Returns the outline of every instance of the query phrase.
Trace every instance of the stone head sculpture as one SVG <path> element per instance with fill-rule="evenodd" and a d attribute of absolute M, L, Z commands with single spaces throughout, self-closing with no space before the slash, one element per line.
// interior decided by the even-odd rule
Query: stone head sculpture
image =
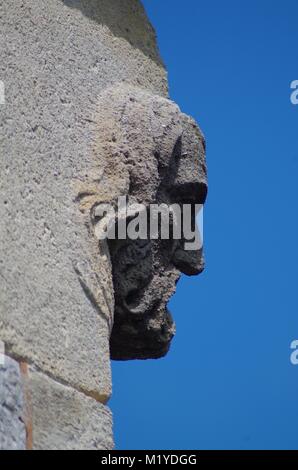
<path fill-rule="evenodd" d="M 195 205 L 204 203 L 207 191 L 204 138 L 194 120 L 181 112 L 176 104 L 171 101 L 138 88 L 122 84 L 108 89 L 100 96 L 97 110 L 94 152 L 96 169 L 96 161 L 104 162 L 99 176 L 86 184 L 79 192 L 80 207 L 90 221 L 90 226 L 94 228 L 100 220 L 96 210 L 99 204 L 106 203 L 116 206 L 117 197 L 126 196 L 129 205 L 138 204 L 148 207 L 153 204 L 181 205 L 186 204 L 192 209 L 192 223 L 195 224 Z M 177 239 L 169 238 L 165 240 L 158 237 L 152 240 L 149 235 L 138 239 L 118 239 L 99 241 L 111 261 L 114 292 L 114 312 L 113 327 L 110 341 L 111 357 L 119 360 L 157 358 L 166 354 L 175 331 L 175 327 L 167 306 L 181 273 L 194 276 L 203 270 L 203 261 L 202 248 L 185 250 L 183 237 Z M 130 217 L 126 215 L 128 224 Z"/>

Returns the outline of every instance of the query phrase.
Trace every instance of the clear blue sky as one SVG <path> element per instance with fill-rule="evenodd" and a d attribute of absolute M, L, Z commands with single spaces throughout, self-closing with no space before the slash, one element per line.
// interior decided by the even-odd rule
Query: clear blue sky
<path fill-rule="evenodd" d="M 197 119 L 207 139 L 209 178 L 209 194 L 204 216 L 204 239 L 207 268 L 201 276 L 193 278 L 182 277 L 170 306 L 177 324 L 177 334 L 167 358 L 156 361 L 113 363 L 114 394 L 110 404 L 114 414 L 116 445 L 118 449 L 298 449 L 298 367 L 290 363 L 290 344 L 298 335 L 298 107 L 290 103 L 290 82 L 298 78 L 298 0 L 161 0 L 144 0 L 144 5 L 157 32 L 161 54 L 168 69 L 171 98 L 179 104 L 182 110 Z"/>

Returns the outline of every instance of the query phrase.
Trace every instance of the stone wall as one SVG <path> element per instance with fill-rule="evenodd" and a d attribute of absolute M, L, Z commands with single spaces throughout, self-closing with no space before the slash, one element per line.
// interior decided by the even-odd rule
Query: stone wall
<path fill-rule="evenodd" d="M 176 327 L 166 306 L 181 274 L 194 275 L 201 272 L 204 265 L 202 249 L 184 250 L 184 240 L 132 240 L 108 242 L 97 238 L 98 223 L 104 226 L 107 217 L 98 218 L 98 209 L 102 203 L 116 204 L 117 197 L 127 197 L 129 204 L 191 204 L 193 224 L 195 220 L 195 205 L 204 203 L 207 191 L 204 137 L 194 120 L 182 113 L 177 105 L 168 99 L 166 73 L 158 54 L 154 32 L 139 0 L 0 0 L 0 76 L 2 95 L 0 103 L 0 341 L 4 348 L 0 366 L 0 449 L 113 449 L 112 418 L 107 403 L 111 394 L 110 357 L 117 360 L 157 358 L 167 353 Z M 124 218 L 122 211 L 117 211 L 117 224 Z"/>
<path fill-rule="evenodd" d="M 0 447 L 23 449 L 26 445 L 25 428 L 27 432 L 27 446 L 37 449 L 54 448 L 112 448 L 112 423 L 110 412 L 106 405 L 111 393 L 109 342 L 113 311 L 113 293 L 110 266 L 105 253 L 99 258 L 96 272 L 97 306 L 84 288 L 84 279 L 93 277 L 93 253 L 96 248 L 75 202 L 75 187 L 93 167 L 94 116 L 98 97 L 106 88 L 118 83 L 129 83 L 162 95 L 167 94 L 166 74 L 156 48 L 155 34 L 138 0 L 6 0 L 0 2 L 0 78 L 5 88 L 5 104 L 0 104 L 0 176 L 0 339 L 4 342 L 6 354 L 5 365 L 0 371 Z"/>

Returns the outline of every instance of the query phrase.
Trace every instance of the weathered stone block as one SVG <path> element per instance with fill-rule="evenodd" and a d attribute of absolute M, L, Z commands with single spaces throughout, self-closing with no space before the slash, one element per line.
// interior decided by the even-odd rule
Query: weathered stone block
<path fill-rule="evenodd" d="M 23 397 L 22 380 L 18 363 L 5 355 L 4 360 L 4 364 L 0 365 L 0 450 L 25 450 L 26 446 L 26 434 L 25 425 L 23 421 L 24 402 Z"/>
<path fill-rule="evenodd" d="M 58 383 L 41 373 L 29 368 L 27 380 L 27 386 L 30 391 L 32 408 L 33 449 L 40 450 L 98 450 L 107 449 L 109 450 L 113 448 L 112 426 L 112 418 L 110 410 L 105 406 L 93 399 L 67 386 Z"/>

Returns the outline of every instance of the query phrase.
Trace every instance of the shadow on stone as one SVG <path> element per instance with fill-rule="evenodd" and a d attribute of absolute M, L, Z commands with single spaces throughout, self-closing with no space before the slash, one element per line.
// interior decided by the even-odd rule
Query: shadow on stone
<path fill-rule="evenodd" d="M 147 18 L 145 11 L 139 0 L 61 0 L 66 6 L 80 10 L 85 16 L 102 25 L 106 25 L 115 36 L 123 38 L 130 43 L 133 47 L 137 48 L 156 63 L 162 66 L 163 64 L 159 54 L 157 44 L 155 32 Z"/>

